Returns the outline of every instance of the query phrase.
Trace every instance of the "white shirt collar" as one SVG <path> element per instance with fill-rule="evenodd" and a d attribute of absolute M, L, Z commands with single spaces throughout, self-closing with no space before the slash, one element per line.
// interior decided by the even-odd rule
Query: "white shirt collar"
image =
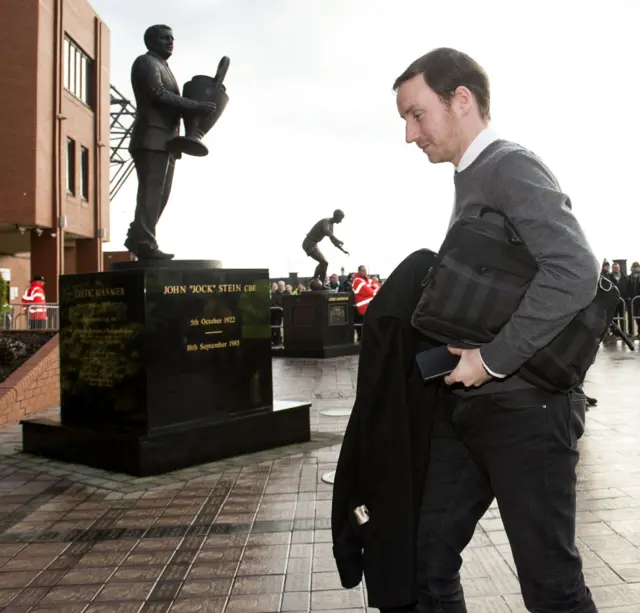
<path fill-rule="evenodd" d="M 479 133 L 466 150 L 462 156 L 456 169 L 459 173 L 464 170 L 473 163 L 482 152 L 485 149 L 491 144 L 498 139 L 498 135 L 491 127 L 487 127 L 483 131 Z"/>

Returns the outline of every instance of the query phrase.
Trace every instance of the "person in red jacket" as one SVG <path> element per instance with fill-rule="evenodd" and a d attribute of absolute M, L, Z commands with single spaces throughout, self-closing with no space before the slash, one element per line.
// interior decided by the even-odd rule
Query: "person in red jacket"
<path fill-rule="evenodd" d="M 368 277 L 366 267 L 362 265 L 358 267 L 358 272 L 354 274 L 352 290 L 355 295 L 355 304 L 358 314 L 364 315 L 368 306 L 375 294 L 371 279 Z"/>
<path fill-rule="evenodd" d="M 357 338 L 360 341 L 364 315 L 368 306 L 375 294 L 370 277 L 368 277 L 366 267 L 362 265 L 358 267 L 358 272 L 353 275 L 352 288 L 355 298 L 355 308 L 356 312 L 354 320 Z"/>
<path fill-rule="evenodd" d="M 371 284 L 374 291 L 374 296 L 378 292 L 381 286 L 381 284 L 378 277 L 376 276 L 372 276 L 371 279 Z"/>
<path fill-rule="evenodd" d="M 47 309 L 45 305 L 46 299 L 44 289 L 45 281 L 43 276 L 34 276 L 22 299 L 23 304 L 27 307 L 29 329 L 41 329 L 46 328 L 47 318 Z"/>

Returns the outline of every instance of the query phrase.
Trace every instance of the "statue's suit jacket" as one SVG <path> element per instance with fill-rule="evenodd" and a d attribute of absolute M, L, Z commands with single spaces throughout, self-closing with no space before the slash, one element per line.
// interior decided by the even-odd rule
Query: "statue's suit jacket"
<path fill-rule="evenodd" d="M 166 151 L 167 142 L 179 134 L 181 117 L 183 112 L 197 107 L 197 102 L 182 98 L 175 78 L 166 61 L 153 51 L 149 51 L 135 60 L 132 67 L 131 80 L 136 102 L 136 115 L 132 130 L 129 148 L 131 152 L 143 150 Z"/>

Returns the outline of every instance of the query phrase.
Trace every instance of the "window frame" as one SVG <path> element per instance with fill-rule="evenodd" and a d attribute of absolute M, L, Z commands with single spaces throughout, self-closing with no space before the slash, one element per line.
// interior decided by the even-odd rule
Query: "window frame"
<path fill-rule="evenodd" d="M 88 148 L 81 146 L 80 149 L 80 198 L 87 203 L 90 199 L 90 153 Z"/>
<path fill-rule="evenodd" d="M 67 195 L 74 197 L 76 196 L 76 187 L 77 189 L 76 180 L 76 141 L 67 135 L 66 144 L 66 191 Z"/>
<path fill-rule="evenodd" d="M 71 37 L 65 34 L 63 48 L 63 81 L 64 89 L 75 98 L 91 109 L 93 109 L 95 78 L 94 62 Z"/>

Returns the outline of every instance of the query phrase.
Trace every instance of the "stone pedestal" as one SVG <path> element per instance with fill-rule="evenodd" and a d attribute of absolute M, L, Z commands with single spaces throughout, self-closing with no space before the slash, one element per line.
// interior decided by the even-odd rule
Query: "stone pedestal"
<path fill-rule="evenodd" d="M 217 268 L 217 262 L 173 262 L 158 267 L 121 263 L 111 272 L 61 276 L 60 281 L 60 326 L 61 422 L 39 419 L 22 421 L 25 452 L 140 476 L 157 474 L 217 459 L 310 440 L 309 403 L 273 403 L 269 305 L 268 270 L 232 270 Z"/>
<path fill-rule="evenodd" d="M 354 342 L 354 297 L 352 293 L 339 293 L 323 291 L 310 291 L 294 296 L 283 296 L 283 325 L 284 347 L 277 355 L 289 357 L 328 358 L 355 354 L 359 353 L 359 345 Z"/>

